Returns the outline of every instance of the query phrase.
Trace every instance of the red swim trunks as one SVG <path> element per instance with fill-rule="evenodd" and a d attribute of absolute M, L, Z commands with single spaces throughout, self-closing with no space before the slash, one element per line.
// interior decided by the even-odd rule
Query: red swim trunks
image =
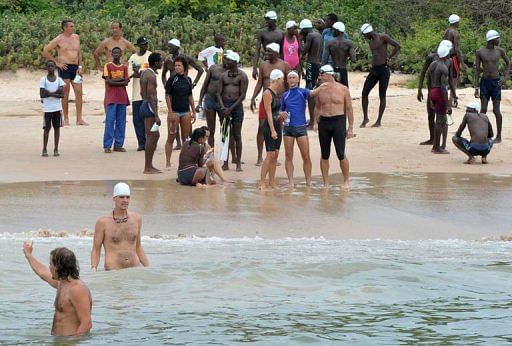
<path fill-rule="evenodd" d="M 260 101 L 258 109 L 259 111 L 259 115 L 258 119 L 260 120 L 264 120 L 266 117 L 266 113 L 263 105 L 263 101 Z"/>
<path fill-rule="evenodd" d="M 429 94 L 431 102 L 431 107 L 435 112 L 437 114 L 446 114 L 447 112 L 447 103 L 445 99 L 445 94 L 446 92 L 441 88 L 432 88 L 429 90 Z"/>

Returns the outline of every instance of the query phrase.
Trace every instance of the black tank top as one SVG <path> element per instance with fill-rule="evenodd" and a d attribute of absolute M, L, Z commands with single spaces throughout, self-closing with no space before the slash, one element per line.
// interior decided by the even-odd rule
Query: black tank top
<path fill-rule="evenodd" d="M 272 113 L 272 117 L 275 121 L 278 117 L 279 119 L 279 115 L 281 104 L 280 100 L 277 96 L 272 89 L 268 88 L 265 90 L 267 90 L 271 93 L 272 97 L 271 107 Z"/>

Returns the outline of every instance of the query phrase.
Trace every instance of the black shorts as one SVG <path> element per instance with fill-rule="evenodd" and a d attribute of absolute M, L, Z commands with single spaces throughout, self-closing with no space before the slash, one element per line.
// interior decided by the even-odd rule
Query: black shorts
<path fill-rule="evenodd" d="M 488 100 L 492 99 L 494 101 L 501 100 L 501 87 L 499 84 L 500 79 L 487 79 L 481 78 L 480 83 L 480 97 Z"/>
<path fill-rule="evenodd" d="M 139 111 L 139 115 L 144 119 L 150 118 L 154 118 L 155 116 L 155 115 L 151 110 L 148 102 L 143 100 Z"/>
<path fill-rule="evenodd" d="M 320 68 L 320 64 L 312 63 L 308 62 L 306 65 L 306 88 L 310 90 L 313 90 L 316 86 L 319 75 Z"/>
<path fill-rule="evenodd" d="M 296 138 L 308 135 L 307 130 L 307 126 L 305 125 L 303 126 L 284 126 L 283 129 L 283 136 L 293 137 Z"/>
<path fill-rule="evenodd" d="M 339 160 L 344 160 L 345 156 L 346 127 L 346 115 L 339 115 L 337 116 L 328 116 L 330 117 L 320 116 L 318 124 L 318 134 L 321 150 L 321 156 L 323 160 L 328 160 L 330 156 L 331 145 L 331 141 L 334 142 L 336 153 Z"/>
<path fill-rule="evenodd" d="M 78 65 L 72 64 L 68 64 L 67 66 L 67 70 L 58 69 L 59 73 L 59 77 L 63 79 L 68 79 L 72 81 L 76 77 L 76 73 L 78 69 Z"/>
<path fill-rule="evenodd" d="M 379 82 L 379 97 L 385 97 L 386 95 L 390 77 L 390 71 L 386 63 L 383 65 L 373 66 L 370 71 L 370 72 L 365 81 L 363 88 L 362 95 L 368 95 L 375 85 Z"/>
<path fill-rule="evenodd" d="M 263 125 L 263 135 L 265 143 L 265 147 L 267 152 L 277 151 L 280 149 L 282 138 L 282 133 L 281 122 L 277 119 L 273 120 L 273 124 L 276 132 L 277 132 L 277 139 L 273 139 L 271 135 L 271 130 L 267 118 L 265 118 Z"/>
<path fill-rule="evenodd" d="M 43 129 L 47 129 L 49 130 L 53 126 L 54 129 L 59 128 L 63 126 L 62 121 L 62 115 L 61 111 L 58 111 L 54 112 L 45 112 L 44 114 L 44 118 Z"/>
<path fill-rule="evenodd" d="M 231 121 L 234 123 L 239 123 L 243 122 L 244 118 L 244 114 L 243 105 L 241 102 L 231 113 Z M 229 107 L 235 103 L 236 102 L 223 101 L 225 107 Z"/>
<path fill-rule="evenodd" d="M 192 185 L 193 179 L 197 168 L 196 166 L 192 166 L 181 170 L 178 170 L 178 180 L 180 184 L 185 185 Z"/>
<path fill-rule="evenodd" d="M 334 69 L 335 73 L 338 73 L 338 77 L 337 82 L 338 82 L 346 86 L 347 87 L 349 87 L 348 82 L 348 73 L 346 68 L 339 67 L 335 67 Z"/>

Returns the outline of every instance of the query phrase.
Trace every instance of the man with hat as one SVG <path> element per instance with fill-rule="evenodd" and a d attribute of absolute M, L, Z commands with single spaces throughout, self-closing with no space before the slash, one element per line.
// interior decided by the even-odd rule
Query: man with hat
<path fill-rule="evenodd" d="M 128 208 L 130 201 L 130 188 L 125 182 L 119 182 L 114 186 L 113 193 L 114 208 L 111 214 L 100 217 L 96 223 L 93 241 L 93 246 L 91 254 L 91 270 L 95 272 L 99 264 L 102 245 L 105 250 L 105 257 L 104 266 L 105 270 L 114 270 L 141 266 L 139 265 L 149 266 L 149 261 L 147 258 L 141 243 L 141 236 L 142 218 L 140 214 L 133 212 L 128 212 Z"/>
<path fill-rule="evenodd" d="M 372 55 L 371 68 L 370 72 L 367 77 L 364 84 L 362 94 L 362 105 L 364 118 L 360 127 L 364 128 L 369 121 L 368 114 L 368 97 L 370 92 L 377 83 L 379 83 L 379 97 L 380 101 L 378 117 L 377 121 L 371 127 L 380 127 L 383 114 L 386 107 L 386 95 L 390 77 L 390 71 L 388 65 L 388 61 L 394 58 L 400 50 L 400 44 L 388 35 L 383 33 L 376 33 L 370 24 L 366 23 L 361 26 L 361 32 L 366 39 L 369 40 L 369 44 Z M 388 56 L 388 45 L 393 46 L 393 51 Z"/>
<path fill-rule="evenodd" d="M 103 68 L 100 62 L 100 54 L 104 54 L 106 58 L 106 63 L 112 62 L 112 50 L 115 46 L 121 49 L 123 56 L 124 51 L 128 49 L 131 53 L 135 53 L 136 49 L 132 43 L 123 37 L 122 26 L 121 22 L 117 21 L 113 21 L 111 25 L 111 36 L 104 39 L 98 46 L 95 50 L 93 54 L 95 62 L 96 69 L 103 72 Z M 121 62 L 123 62 L 122 55 L 121 57 Z"/>
<path fill-rule="evenodd" d="M 470 164 L 475 163 L 475 156 L 481 156 L 482 164 L 487 164 L 487 156 L 490 152 L 493 145 L 493 141 L 492 137 L 494 136 L 492 127 L 486 114 L 480 113 L 480 103 L 477 101 L 472 101 L 466 105 L 466 113 L 463 118 L 462 122 L 452 140 L 455 146 L 467 155 L 468 155 L 468 160 L 463 163 Z M 469 131 L 471 137 L 469 141 L 461 136 L 467 124 Z"/>
<path fill-rule="evenodd" d="M 452 63 L 451 68 L 453 73 L 452 74 L 455 81 L 455 85 L 458 86 L 461 80 L 461 72 L 462 68 L 466 68 L 460 48 L 460 35 L 457 29 L 458 29 L 460 22 L 460 18 L 457 14 L 453 14 L 448 17 L 449 27 L 445 32 L 442 39 L 451 41 L 453 45 L 453 50 L 450 55 Z M 456 101 L 452 100 L 452 105 L 456 106 Z"/>
<path fill-rule="evenodd" d="M 280 46 L 284 38 L 284 34 L 277 26 L 277 15 L 275 11 L 269 11 L 264 15 L 266 27 L 260 30 L 257 35 L 256 48 L 255 54 L 253 58 L 253 69 L 252 76 L 254 80 L 258 80 L 258 71 L 257 67 L 259 62 L 261 46 L 266 48 L 268 44 L 275 43 Z"/>
<path fill-rule="evenodd" d="M 332 60 L 332 65 L 335 72 L 339 74 L 339 82 L 348 87 L 348 73 L 346 67 L 347 61 L 349 57 L 352 62 L 356 62 L 356 56 L 353 42 L 351 40 L 344 38 L 345 26 L 343 22 L 335 22 L 332 27 L 333 39 L 328 42 L 322 54 L 322 63 L 323 65 L 327 64 L 329 60 Z"/>
<path fill-rule="evenodd" d="M 494 30 L 489 30 L 486 35 L 487 45 L 476 52 L 474 85 L 475 83 L 475 97 L 480 98 L 481 104 L 481 113 L 487 113 L 488 103 L 492 98 L 493 106 L 493 112 L 496 118 L 497 133 L 493 143 L 501 143 L 502 119 L 502 115 L 500 110 L 501 94 L 501 89 L 505 82 L 509 79 L 510 65 L 510 61 L 504 49 L 498 47 L 500 40 L 500 34 Z M 501 58 L 505 63 L 505 70 L 502 78 L 500 78 L 499 69 L 499 64 Z M 480 73 L 483 73 L 481 80 Z M 477 86 L 480 78 L 479 87 Z"/>
<path fill-rule="evenodd" d="M 140 108 L 143 101 L 140 90 L 140 73 L 148 68 L 149 64 L 148 60 L 149 56 L 152 52 L 148 50 L 149 41 L 145 36 L 141 36 L 137 40 L 136 44 L 139 49 L 137 53 L 132 54 L 129 59 L 128 72 L 132 80 L 132 119 L 138 143 L 137 151 L 143 151 L 145 148 L 146 139 L 145 132 L 144 118 L 140 114 Z"/>

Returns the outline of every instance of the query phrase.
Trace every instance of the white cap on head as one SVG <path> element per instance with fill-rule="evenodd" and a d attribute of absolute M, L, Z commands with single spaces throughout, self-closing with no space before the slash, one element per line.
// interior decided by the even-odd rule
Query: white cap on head
<path fill-rule="evenodd" d="M 288 72 L 287 76 L 293 75 L 297 77 L 299 77 L 299 74 L 294 70 L 292 70 Z"/>
<path fill-rule="evenodd" d="M 173 45 L 179 48 L 180 46 L 181 48 L 181 44 L 179 40 L 175 38 L 170 40 L 169 39 L 168 43 Z"/>
<path fill-rule="evenodd" d="M 304 19 L 300 22 L 299 27 L 301 29 L 306 29 L 313 28 L 312 22 L 308 19 Z"/>
<path fill-rule="evenodd" d="M 474 109 L 479 113 L 480 113 L 481 107 L 481 105 L 479 101 L 472 101 L 467 104 L 466 103 L 466 108 Z"/>
<path fill-rule="evenodd" d="M 489 30 L 486 35 L 486 40 L 489 41 L 499 38 L 500 38 L 500 34 L 495 30 Z"/>
<path fill-rule="evenodd" d="M 360 30 L 362 34 L 366 34 L 370 33 L 374 31 L 372 26 L 368 23 L 366 23 L 362 25 Z"/>
<path fill-rule="evenodd" d="M 460 17 L 458 15 L 454 14 L 453 14 L 449 16 L 448 20 L 450 24 L 454 24 L 460 21 Z"/>
<path fill-rule="evenodd" d="M 440 58 L 444 58 L 448 56 L 450 52 L 451 49 L 449 48 L 445 45 L 440 45 L 437 50 L 437 54 L 438 54 Z"/>
<path fill-rule="evenodd" d="M 264 17 L 272 20 L 277 20 L 277 15 L 275 11 L 268 11 L 265 15 Z"/>
<path fill-rule="evenodd" d="M 339 32 L 344 33 L 345 31 L 345 27 L 344 23 L 340 22 L 337 22 L 332 25 L 332 28 L 338 31 Z"/>
<path fill-rule="evenodd" d="M 279 44 L 275 43 L 271 43 L 267 45 L 266 48 L 270 49 L 275 52 L 278 53 L 280 52 L 280 48 Z"/>
<path fill-rule="evenodd" d="M 287 21 L 286 25 L 286 29 L 287 29 L 291 28 L 296 27 L 298 26 L 296 22 L 292 20 L 288 21 Z"/>
<path fill-rule="evenodd" d="M 130 188 L 127 184 L 123 182 L 119 182 L 114 186 L 113 193 L 113 197 L 122 196 L 130 196 Z"/>
<path fill-rule="evenodd" d="M 273 81 L 277 80 L 281 78 L 284 78 L 284 74 L 281 70 L 277 69 L 275 69 L 271 71 L 270 76 L 270 80 Z"/>
<path fill-rule="evenodd" d="M 448 47 L 451 50 L 453 47 L 453 43 L 449 40 L 442 40 L 439 45 L 439 47 L 444 46 Z"/>
<path fill-rule="evenodd" d="M 240 62 L 240 58 L 239 54 L 231 50 L 230 50 L 226 52 L 225 57 L 226 58 L 230 60 L 234 61 L 238 63 Z"/>
<path fill-rule="evenodd" d="M 329 74 L 334 75 L 334 70 L 332 66 L 330 65 L 323 65 L 320 69 L 320 74 Z"/>

